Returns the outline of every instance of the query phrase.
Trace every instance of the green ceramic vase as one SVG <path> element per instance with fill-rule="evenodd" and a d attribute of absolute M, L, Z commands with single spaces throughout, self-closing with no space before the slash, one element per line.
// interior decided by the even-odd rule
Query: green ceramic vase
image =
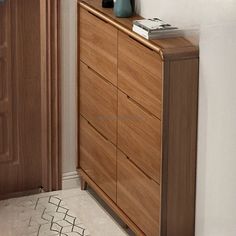
<path fill-rule="evenodd" d="M 133 12 L 131 2 L 130 0 L 116 0 L 114 8 L 114 10 L 116 17 L 124 18 L 132 16 Z"/>

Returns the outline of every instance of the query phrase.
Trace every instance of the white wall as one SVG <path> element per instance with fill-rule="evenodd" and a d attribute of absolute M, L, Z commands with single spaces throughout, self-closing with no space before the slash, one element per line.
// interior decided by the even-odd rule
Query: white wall
<path fill-rule="evenodd" d="M 62 73 L 62 157 L 63 161 L 62 165 L 63 173 L 68 173 L 76 171 L 77 161 L 77 128 L 76 119 L 77 115 L 76 100 L 76 87 L 77 65 L 77 54 L 76 50 L 77 34 L 77 0 L 61 0 L 61 22 L 62 30 L 61 28 L 62 38 L 62 69 L 61 67 Z"/>
<path fill-rule="evenodd" d="M 200 83 L 199 106 L 199 127 L 198 150 L 197 192 L 196 236 L 236 236 L 236 0 L 137 0 L 137 8 L 139 13 L 145 17 L 152 17 L 157 16 L 173 24 L 187 27 L 193 25 L 197 26 L 200 30 L 199 41 L 200 39 Z"/>

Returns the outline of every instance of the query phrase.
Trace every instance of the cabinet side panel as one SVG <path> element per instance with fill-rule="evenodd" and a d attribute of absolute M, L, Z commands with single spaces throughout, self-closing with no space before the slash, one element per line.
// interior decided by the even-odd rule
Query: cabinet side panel
<path fill-rule="evenodd" d="M 77 6 L 77 68 L 78 66 L 77 75 L 77 146 L 79 150 L 80 144 L 80 83 L 81 85 L 80 78 L 80 6 L 78 1 Z M 81 169 L 80 168 L 80 153 L 77 149 L 78 160 L 77 161 L 77 170 Z"/>
<path fill-rule="evenodd" d="M 198 102 L 198 59 L 191 59 L 193 60 L 171 61 L 169 67 L 169 85 L 168 114 L 166 122 L 168 127 L 166 131 L 167 133 L 166 139 L 167 145 L 164 147 L 169 149 L 164 156 L 167 174 L 164 175 L 162 183 L 167 184 L 166 189 L 167 191 L 162 202 L 166 202 L 166 212 L 163 212 L 163 216 L 166 217 L 166 233 L 162 235 L 171 236 L 179 235 L 184 236 L 194 236 L 195 220 L 195 205 L 196 173 L 197 120 Z"/>

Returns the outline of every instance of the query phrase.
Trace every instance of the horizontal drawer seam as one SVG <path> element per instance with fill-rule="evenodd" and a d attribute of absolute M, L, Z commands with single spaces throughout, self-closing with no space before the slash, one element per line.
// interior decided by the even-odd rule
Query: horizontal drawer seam
<path fill-rule="evenodd" d="M 80 174 L 81 175 L 85 176 L 89 181 L 89 183 L 92 182 L 92 185 L 96 186 L 102 193 L 104 195 L 114 204 L 116 208 L 118 208 L 121 213 L 122 211 L 122 215 L 123 213 L 127 219 L 135 225 L 136 225 L 131 218 L 127 215 L 125 213 L 118 205 L 117 202 L 115 202 L 103 191 L 89 175 L 81 168 L 77 169 L 79 170 Z M 101 193 L 97 192 L 98 195 L 102 198 L 108 206 L 110 206 L 110 207 L 114 212 L 114 208 L 108 201 L 107 203 L 101 195 Z M 91 186 L 92 189 L 95 189 L 93 188 L 95 187 Z M 142 232 L 144 232 L 140 229 L 138 229 Z M 137 228 L 139 227 L 137 226 L 136 226 Z M 142 236 L 145 234 L 143 233 L 143 235 Z"/>
<path fill-rule="evenodd" d="M 117 150 L 121 151 L 134 166 L 144 174 L 147 178 L 156 183 L 159 185 L 161 184 L 159 183 L 152 178 L 145 172 L 135 163 L 134 162 L 130 157 L 115 144 L 113 143 L 108 139 L 99 131 L 81 114 L 80 113 L 81 117 L 82 117 L 86 120 L 91 127 L 92 128 L 104 139 L 108 142 L 115 146 L 117 149 Z"/>
<path fill-rule="evenodd" d="M 160 118 L 156 116 L 146 108 L 132 98 L 122 90 L 119 88 L 118 89 L 119 91 L 126 95 L 128 99 L 141 109 L 146 113 L 161 121 L 161 120 Z"/>
<path fill-rule="evenodd" d="M 105 78 L 100 74 L 97 72 L 83 61 L 84 60 L 80 59 L 80 62 L 84 64 L 86 67 L 87 65 L 87 68 L 97 75 L 97 76 L 103 80 L 105 81 L 103 82 L 105 82 L 110 85 L 111 85 L 115 88 L 117 89 L 117 86 L 116 86 Z"/>
<path fill-rule="evenodd" d="M 160 54 L 161 58 L 164 59 L 161 46 L 155 45 L 150 41 L 145 39 L 141 36 L 132 31 L 125 26 L 120 23 L 116 22 L 108 16 L 103 14 L 95 9 L 91 7 L 84 2 L 81 2 L 79 3 L 82 8 L 90 12 L 93 12 L 94 15 L 97 15 L 97 17 L 106 21 L 111 25 L 120 30 L 128 35 L 135 37 L 140 43 L 140 41 L 142 42 L 155 51 L 159 54 Z"/>
<path fill-rule="evenodd" d="M 118 204 L 116 202 L 112 200 L 113 199 L 108 196 L 110 195 L 106 195 L 108 194 L 96 183 L 96 180 L 95 180 L 81 167 L 77 170 L 80 172 L 81 171 L 85 173 L 88 177 L 90 180 L 91 178 L 91 180 L 100 190 L 101 191 L 102 191 L 104 195 L 105 195 L 116 205 Z"/>
<path fill-rule="evenodd" d="M 103 134 L 101 134 L 103 133 L 99 131 L 91 122 L 80 113 L 80 116 L 84 118 L 88 123 L 99 135 L 103 137 L 103 139 L 104 139 L 108 142 L 115 146 L 118 146 L 112 142 Z"/>
<path fill-rule="evenodd" d="M 155 52 L 155 50 L 147 46 L 143 43 L 134 38 L 133 36 L 129 35 L 127 36 L 130 38 L 144 47 L 149 50 L 153 52 Z M 159 55 L 159 54 L 158 53 L 158 55 Z"/>
<path fill-rule="evenodd" d="M 147 178 L 160 186 L 160 183 L 159 183 L 153 179 L 146 173 L 141 169 L 140 168 L 135 162 L 134 164 L 134 161 L 124 152 L 118 147 L 117 146 L 117 150 L 118 150 L 123 153 L 130 162 L 140 171 L 144 174 Z"/>
<path fill-rule="evenodd" d="M 143 66 L 141 70 L 143 71 L 151 77 L 155 79 L 159 79 L 159 80 L 163 81 L 162 76 L 156 75 L 149 70 L 144 67 Z M 132 65 L 135 65 L 134 68 L 135 66 L 138 67 L 140 66 L 140 64 L 136 62 L 136 60 L 130 56 L 126 55 L 126 58 L 132 62 Z M 120 56 L 121 58 L 123 53 L 119 48 L 118 55 L 118 61 L 120 60 Z M 118 72 L 121 71 L 120 67 L 119 69 L 118 67 Z M 119 76 L 119 73 L 118 74 Z"/>

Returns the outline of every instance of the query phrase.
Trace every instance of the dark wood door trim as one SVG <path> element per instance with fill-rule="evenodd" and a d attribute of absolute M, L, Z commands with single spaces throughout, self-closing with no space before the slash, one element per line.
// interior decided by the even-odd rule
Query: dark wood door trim
<path fill-rule="evenodd" d="M 44 0 L 46 1 L 41 1 L 43 10 L 41 12 L 46 15 L 41 17 L 42 29 L 41 28 L 42 36 L 42 69 L 45 77 L 44 84 L 47 94 L 47 107 L 42 108 L 47 112 L 47 122 L 44 124 L 45 132 L 47 132 L 47 140 L 45 140 L 45 144 L 42 173 L 43 181 L 43 189 L 46 191 L 52 191 L 61 189 L 62 185 L 61 150 L 61 98 L 60 53 L 60 0 Z"/>
<path fill-rule="evenodd" d="M 0 181 L 0 199 L 23 195 L 33 192 L 39 192 L 41 187 L 46 191 L 56 190 L 61 189 L 62 182 L 61 177 L 62 172 L 61 167 L 61 126 L 60 89 L 61 85 L 60 80 L 60 0 L 40 0 L 34 1 L 28 0 L 24 1 L 12 0 L 8 0 L 0 3 L 0 27 L 2 30 L 0 36 L 0 71 L 1 73 L 0 86 L 0 176 L 2 181 Z"/>

